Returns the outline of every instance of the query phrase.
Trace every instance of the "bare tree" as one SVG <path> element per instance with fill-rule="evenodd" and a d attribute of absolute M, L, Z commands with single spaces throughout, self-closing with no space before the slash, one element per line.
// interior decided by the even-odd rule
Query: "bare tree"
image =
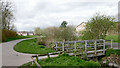
<path fill-rule="evenodd" d="M 41 31 L 40 27 L 36 27 L 34 30 L 34 33 L 37 35 L 41 35 Z"/>
<path fill-rule="evenodd" d="M 2 29 L 2 2 L 0 0 L 0 29 Z"/>
<path fill-rule="evenodd" d="M 2 29 L 6 29 L 11 30 L 12 25 L 13 27 L 12 23 L 15 18 L 14 17 L 13 12 L 13 8 L 11 7 L 13 7 L 11 2 L 6 1 L 8 2 L 2 2 L 4 1 L 1 2 L 2 6 L 1 10 L 2 12 Z M 13 30 L 13 29 L 12 28 L 12 30 Z"/>

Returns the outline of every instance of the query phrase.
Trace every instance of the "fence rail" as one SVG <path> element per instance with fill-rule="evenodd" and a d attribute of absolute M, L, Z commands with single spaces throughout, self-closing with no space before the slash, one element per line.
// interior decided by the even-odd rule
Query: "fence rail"
<path fill-rule="evenodd" d="M 82 53 L 83 55 L 84 53 L 86 57 L 89 57 L 88 54 L 93 53 L 94 55 L 90 57 L 97 56 L 98 56 L 97 54 L 100 52 L 102 53 L 100 54 L 99 55 L 100 56 L 101 55 L 105 55 L 105 50 L 106 52 L 107 48 L 112 48 L 112 40 L 105 40 L 102 39 L 98 40 L 91 40 L 77 41 L 67 41 L 59 42 L 55 42 L 56 46 L 54 48 L 56 49 L 54 50 L 61 51 L 64 53 L 70 53 L 70 52 L 75 54 L 72 55 L 76 55 L 75 56 Z M 111 43 L 110 47 L 107 45 L 106 44 L 107 41 L 111 41 Z M 83 51 L 84 52 L 81 51 L 82 49 Z M 82 52 L 79 52 L 80 51 Z"/>

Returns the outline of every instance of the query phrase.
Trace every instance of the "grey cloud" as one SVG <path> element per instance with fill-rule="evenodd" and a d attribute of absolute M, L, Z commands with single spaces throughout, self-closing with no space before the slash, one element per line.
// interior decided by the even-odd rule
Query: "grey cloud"
<path fill-rule="evenodd" d="M 28 1 L 28 4 L 27 1 L 22 0 L 20 3 L 16 3 L 17 5 L 17 13 L 14 15 L 16 16 L 16 20 L 15 25 L 17 25 L 18 30 L 32 30 L 36 27 L 45 28 L 51 26 L 60 26 L 61 22 L 64 20 L 66 20 L 69 24 L 70 25 L 77 25 L 84 21 L 86 21 L 94 14 L 99 10 L 104 12 L 103 10 L 108 13 L 108 12 L 111 13 L 111 11 L 112 11 L 113 14 L 110 14 L 113 15 L 115 14 L 113 13 L 118 13 L 113 11 L 117 11 L 116 8 L 113 8 L 117 6 L 116 2 L 81 2 L 78 0 L 72 1 L 74 0 L 70 1 L 63 1 L 63 2 L 61 1 L 57 2 L 57 3 L 52 0 L 53 1 L 45 0 L 39 0 L 36 2 L 34 2 L 34 0 L 33 1 L 34 3 L 35 4 L 31 6 Z M 108 11 L 106 9 L 110 9 L 112 10 L 110 11 Z M 31 1 L 33 0 L 31 0 L 29 0 Z"/>

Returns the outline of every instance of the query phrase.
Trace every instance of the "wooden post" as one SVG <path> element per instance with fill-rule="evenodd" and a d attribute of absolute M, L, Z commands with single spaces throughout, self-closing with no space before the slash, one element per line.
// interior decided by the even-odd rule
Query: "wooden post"
<path fill-rule="evenodd" d="M 64 41 L 62 44 L 62 49 L 64 55 Z"/>
<path fill-rule="evenodd" d="M 76 43 L 77 45 L 78 48 L 78 43 Z"/>
<path fill-rule="evenodd" d="M 32 58 L 34 63 L 39 67 L 37 68 L 43 68 L 38 64 L 38 60 L 37 62 L 38 59 L 37 57 L 39 56 L 36 57 L 37 59 L 35 60 L 34 61 L 33 57 L 30 58 Z"/>
<path fill-rule="evenodd" d="M 111 40 L 111 48 L 113 48 L 112 43 L 113 40 Z"/>
<path fill-rule="evenodd" d="M 85 40 L 85 55 L 87 58 L 87 40 Z"/>
<path fill-rule="evenodd" d="M 76 55 L 76 41 L 74 42 L 75 50 L 75 57 Z"/>
<path fill-rule="evenodd" d="M 60 57 L 60 53 L 59 51 L 59 55 Z"/>
<path fill-rule="evenodd" d="M 50 54 L 48 52 L 48 58 L 50 58 Z"/>
<path fill-rule="evenodd" d="M 36 56 L 36 60 L 38 63 L 38 56 Z"/>
<path fill-rule="evenodd" d="M 56 44 L 56 52 L 57 50 L 57 42 Z"/>
<path fill-rule="evenodd" d="M 97 52 L 96 51 L 97 47 L 96 46 L 97 41 L 96 40 L 94 44 L 95 52 L 95 56 Z"/>
<path fill-rule="evenodd" d="M 105 40 L 103 40 L 103 46 L 104 44 L 103 49 L 103 54 L 105 54 Z"/>

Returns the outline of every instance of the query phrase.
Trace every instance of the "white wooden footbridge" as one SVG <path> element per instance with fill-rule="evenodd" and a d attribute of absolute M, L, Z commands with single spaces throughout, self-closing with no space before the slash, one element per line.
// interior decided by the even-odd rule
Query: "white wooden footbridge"
<path fill-rule="evenodd" d="M 56 42 L 56 46 L 54 48 L 59 52 L 68 53 L 70 55 L 81 56 L 85 57 L 89 57 L 100 56 L 105 55 L 105 51 L 109 48 L 112 48 L 112 44 L 112 40 L 105 40 L 102 39 L 98 40 L 91 40 L 77 41 L 68 41 L 60 42 Z M 107 42 L 110 42 L 111 44 L 111 45 L 107 45 Z"/>
<path fill-rule="evenodd" d="M 54 43 L 56 44 L 54 48 L 57 52 L 56 52 L 45 54 L 34 55 L 31 57 L 33 60 L 32 64 L 35 63 L 39 68 L 43 68 L 38 64 L 37 60 L 38 62 L 38 57 L 43 56 L 48 56 L 49 59 L 51 54 L 52 55 L 60 54 L 58 55 L 66 53 L 70 55 L 79 56 L 82 58 L 87 57 L 87 58 L 91 57 L 95 57 L 105 55 L 106 50 L 110 48 L 113 48 L 112 45 L 112 40 L 106 40 L 100 39 L 102 40 L 90 40 L 76 41 L 70 41 L 56 42 Z M 110 45 L 107 45 L 107 42 L 111 43 Z"/>

